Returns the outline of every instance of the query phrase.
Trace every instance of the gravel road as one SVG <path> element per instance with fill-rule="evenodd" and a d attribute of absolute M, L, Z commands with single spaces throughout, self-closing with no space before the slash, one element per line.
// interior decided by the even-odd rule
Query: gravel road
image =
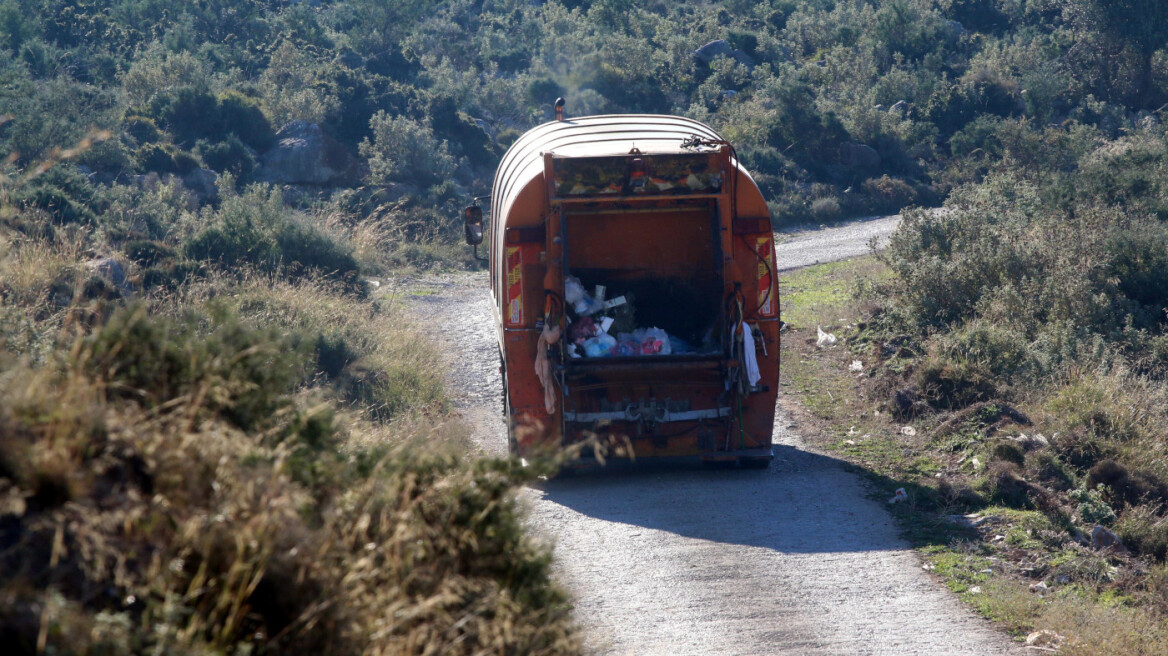
<path fill-rule="evenodd" d="M 577 619 L 586 629 L 589 646 L 597 653 L 639 655 L 734 654 L 990 655 L 1024 653 L 1011 640 L 975 616 L 921 569 L 921 562 L 900 538 L 882 504 L 868 498 L 864 483 L 832 457 L 810 451 L 799 438 L 799 426 L 781 413 L 775 423 L 776 461 L 767 471 L 708 471 L 695 466 L 644 466 L 635 470 L 607 471 L 550 481 L 523 491 L 532 530 L 555 546 L 557 575 L 576 597 Z M 450 383 L 458 408 L 472 427 L 474 444 L 486 454 L 506 454 L 496 353 L 485 272 L 420 279 L 403 285 L 408 304 L 445 345 Z M 780 260 L 812 263 L 862 253 L 872 235 L 886 235 L 895 224 L 892 218 L 795 236 L 781 246 Z"/>
<path fill-rule="evenodd" d="M 814 230 L 802 230 L 779 233 L 778 271 L 782 272 L 823 262 L 837 261 L 870 253 L 872 240 L 876 240 L 877 245 L 884 243 L 899 223 L 899 215 L 858 220 L 830 228 Z"/>

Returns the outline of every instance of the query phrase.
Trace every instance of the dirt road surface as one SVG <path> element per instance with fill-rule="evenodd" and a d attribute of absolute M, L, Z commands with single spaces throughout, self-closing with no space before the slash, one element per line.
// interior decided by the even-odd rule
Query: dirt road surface
<path fill-rule="evenodd" d="M 767 471 L 708 471 L 695 466 L 653 466 L 552 480 L 524 491 L 532 529 L 555 546 L 557 575 L 575 596 L 577 618 L 586 630 L 589 645 L 596 653 L 627 655 L 741 654 L 979 656 L 1024 653 L 1008 638 L 977 617 L 922 570 L 920 561 L 899 537 L 881 502 L 868 499 L 865 484 L 834 458 L 809 451 L 800 440 L 798 426 L 780 412 L 775 428 L 776 460 Z M 485 272 L 415 280 L 397 290 L 446 347 L 449 380 L 459 410 L 472 427 L 474 444 L 486 454 L 506 455 L 497 359 Z M 796 238 L 781 246 L 780 260 L 802 245 L 871 238 L 872 226 L 851 226 Z M 875 229 L 887 234 L 895 224 L 886 220 Z M 854 253 L 828 246 L 825 253 Z"/>
<path fill-rule="evenodd" d="M 879 246 L 887 243 L 887 238 L 899 223 L 899 215 L 852 221 L 832 228 L 778 233 L 779 245 L 777 269 L 781 272 L 825 262 L 836 261 L 870 253 L 873 240 Z"/>

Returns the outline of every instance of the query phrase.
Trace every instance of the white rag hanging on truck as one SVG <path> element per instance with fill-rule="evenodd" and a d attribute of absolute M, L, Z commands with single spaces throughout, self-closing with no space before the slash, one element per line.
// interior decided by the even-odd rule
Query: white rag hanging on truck
<path fill-rule="evenodd" d="M 753 387 L 762 378 L 758 367 L 751 327 L 743 321 L 742 325 L 744 358 L 744 364 L 749 384 Z"/>
<path fill-rule="evenodd" d="M 547 356 L 547 347 L 559 341 L 562 329 L 558 326 L 552 326 L 545 324 L 537 343 L 537 350 L 534 368 L 544 390 L 545 409 L 549 415 L 554 414 L 556 408 L 554 388 L 554 381 L 551 369 L 551 363 Z"/>

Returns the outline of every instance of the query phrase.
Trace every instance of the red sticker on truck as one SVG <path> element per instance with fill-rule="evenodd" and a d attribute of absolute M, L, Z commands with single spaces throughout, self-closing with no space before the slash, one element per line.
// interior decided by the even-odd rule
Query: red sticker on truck
<path fill-rule="evenodd" d="M 522 284 L 522 259 L 520 247 L 506 247 L 507 297 L 506 322 L 511 326 L 518 326 L 524 324 L 523 313 Z"/>
<path fill-rule="evenodd" d="M 773 255 L 774 251 L 771 242 L 771 237 L 763 237 L 755 237 L 753 246 L 759 257 L 758 268 L 758 295 L 757 299 L 758 309 L 758 314 L 762 316 L 774 316 L 775 300 L 772 288 L 774 282 L 773 275 L 774 268 Z"/>

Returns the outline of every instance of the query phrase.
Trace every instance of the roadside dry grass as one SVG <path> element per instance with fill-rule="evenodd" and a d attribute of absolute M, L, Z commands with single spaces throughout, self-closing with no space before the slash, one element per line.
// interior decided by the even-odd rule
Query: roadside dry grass
<path fill-rule="evenodd" d="M 783 338 L 781 399 L 813 446 L 847 460 L 872 482 L 875 497 L 887 501 L 900 486 L 908 491 L 909 502 L 888 506 L 908 539 L 920 549 L 926 566 L 976 610 L 1018 636 L 1046 629 L 1062 637 L 1060 654 L 1168 654 L 1168 571 L 1159 561 L 1091 548 L 1089 541 L 1095 515 L 1107 507 L 1098 493 L 1073 496 L 1085 486 L 1086 471 L 1076 470 L 1057 447 L 1022 448 L 1016 436 L 1041 434 L 1049 442 L 1076 438 L 1085 452 L 1100 448 L 1128 462 L 1142 454 L 1147 467 L 1159 471 L 1157 420 L 1146 413 L 1161 392 L 1118 370 L 1105 375 L 1071 376 L 1051 389 L 1009 390 L 1008 402 L 999 396 L 959 410 L 936 409 L 907 393 L 936 345 L 893 336 L 873 340 L 872 319 L 881 309 L 864 301 L 863 287 L 881 282 L 888 274 L 874 258 L 865 258 L 794 271 L 780 279 L 783 318 L 791 326 Z M 1159 537 L 1156 512 L 1141 521 L 1130 511 L 1124 514 L 1149 541 Z M 1094 439 L 1091 426 L 1107 420 L 1108 435 L 1119 429 L 1129 438 L 1117 443 Z M 817 325 L 837 336 L 839 345 L 816 347 Z M 1125 412 L 1115 412 L 1116 399 L 1124 399 Z"/>
<path fill-rule="evenodd" d="M 514 492 L 532 474 L 503 461 L 467 457 L 464 427 L 450 417 L 431 341 L 391 306 L 363 298 L 330 277 L 206 271 L 181 283 L 141 290 L 128 263 L 133 294 L 109 286 L 83 267 L 88 245 L 11 233 L 0 228 L 0 512 L 0 640 L 5 654 L 246 653 L 388 654 L 579 653 L 568 597 L 550 580 L 550 551 L 526 536 Z"/>

